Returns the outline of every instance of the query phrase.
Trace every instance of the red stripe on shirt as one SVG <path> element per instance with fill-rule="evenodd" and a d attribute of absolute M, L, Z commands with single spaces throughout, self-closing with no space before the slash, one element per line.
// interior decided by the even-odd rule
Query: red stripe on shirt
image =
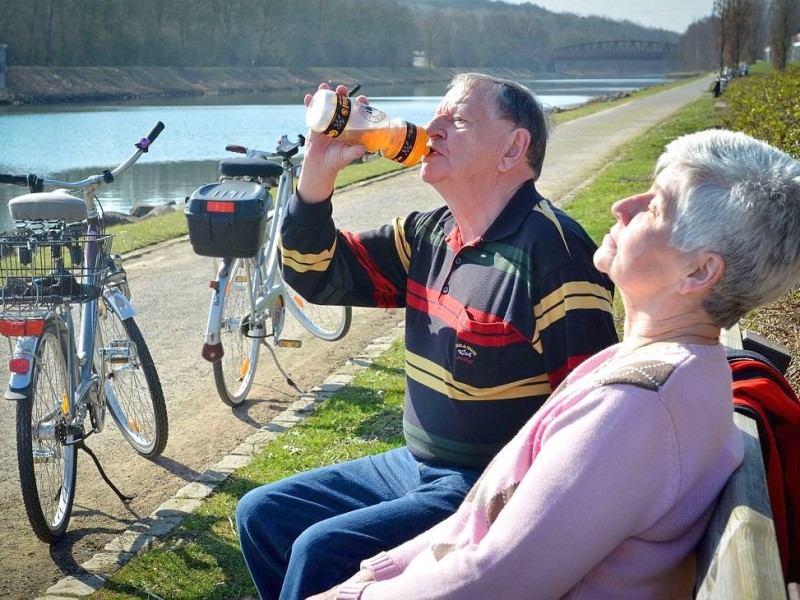
<path fill-rule="evenodd" d="M 387 278 L 383 275 L 378 266 L 372 259 L 357 234 L 346 232 L 341 232 L 347 244 L 354 253 L 360 266 L 365 270 L 371 282 L 374 289 L 374 297 L 378 308 L 397 308 L 397 287 Z"/>
<path fill-rule="evenodd" d="M 482 346 L 491 347 L 500 347 L 522 342 L 529 343 L 528 339 L 496 315 L 465 306 L 452 296 L 446 295 L 409 280 L 408 285 L 407 306 L 437 318 L 458 332 L 459 339 Z"/>

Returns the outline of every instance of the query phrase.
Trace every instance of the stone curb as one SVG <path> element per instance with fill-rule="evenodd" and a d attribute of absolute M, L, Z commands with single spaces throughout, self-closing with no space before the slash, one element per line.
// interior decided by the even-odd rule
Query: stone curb
<path fill-rule="evenodd" d="M 350 383 L 355 375 L 370 366 L 378 356 L 387 351 L 391 344 L 404 334 L 404 323 L 400 322 L 385 335 L 374 340 L 318 386 L 303 394 L 285 410 L 242 442 L 218 462 L 210 467 L 195 480 L 177 491 L 175 495 L 160 505 L 153 513 L 134 524 L 122 534 L 109 542 L 102 550 L 79 566 L 87 572 L 83 575 L 65 577 L 46 590 L 45 594 L 35 600 L 66 600 L 88 596 L 102 588 L 108 577 L 142 551 L 148 550 L 157 539 L 169 533 L 202 504 L 203 500 L 215 492 L 218 486 L 236 470 L 250 464 L 271 441 L 315 411 L 319 404 Z"/>

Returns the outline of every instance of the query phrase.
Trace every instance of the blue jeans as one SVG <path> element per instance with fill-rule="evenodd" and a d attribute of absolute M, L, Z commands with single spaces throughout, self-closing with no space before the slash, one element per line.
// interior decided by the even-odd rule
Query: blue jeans
<path fill-rule="evenodd" d="M 380 454 L 299 474 L 252 490 L 241 499 L 236 510 L 236 521 L 244 559 L 260 595 L 265 600 L 301 600 L 337 585 L 359 570 L 359 562 L 382 551 L 389 550 L 423 532 L 455 512 L 480 474 L 478 470 L 433 466 L 417 460 L 403 447 Z"/>

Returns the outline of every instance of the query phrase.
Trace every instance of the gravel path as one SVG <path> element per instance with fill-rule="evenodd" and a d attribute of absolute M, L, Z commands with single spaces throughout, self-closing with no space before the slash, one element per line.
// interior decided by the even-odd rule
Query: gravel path
<path fill-rule="evenodd" d="M 139 324 L 156 362 L 165 392 L 170 420 L 170 441 L 162 457 L 152 463 L 140 458 L 128 447 L 109 419 L 107 429 L 87 443 L 96 452 L 110 477 L 124 493 L 136 495 L 128 509 L 121 505 L 85 455 L 80 456 L 77 492 L 73 516 L 66 540 L 53 548 L 40 543 L 29 529 L 20 497 L 15 454 L 15 405 L 11 402 L 0 401 L 0 539 L 0 597 L 26 599 L 43 595 L 50 586 L 67 576 L 85 576 L 93 556 L 134 524 L 142 522 L 180 489 L 198 480 L 201 475 L 297 400 L 300 394 L 285 382 L 265 352 L 249 402 L 232 411 L 216 397 L 210 365 L 199 356 L 209 297 L 207 282 L 214 274 L 213 260 L 194 256 L 186 238 L 126 258 Z M 618 155 L 619 148 L 709 90 L 710 79 L 699 80 L 559 126 L 551 142 L 539 188 L 548 197 L 559 203 Z M 402 321 L 402 311 L 355 309 L 351 333 L 334 345 L 312 339 L 295 324 L 288 323 L 305 342 L 300 350 L 277 349 L 278 360 L 302 391 L 311 390 L 365 348 L 371 341 L 384 335 Z M 440 203 L 437 194 L 419 181 L 416 168 L 384 180 L 351 188 L 335 195 L 335 217 L 340 228 L 358 229 L 383 223 L 413 209 L 428 209 Z M 0 365 L 7 361 L 7 344 L 0 342 Z M 187 183 L 189 189 L 202 182 Z"/>

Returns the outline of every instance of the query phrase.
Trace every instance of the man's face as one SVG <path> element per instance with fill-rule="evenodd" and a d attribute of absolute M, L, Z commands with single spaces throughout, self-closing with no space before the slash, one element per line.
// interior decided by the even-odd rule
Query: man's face
<path fill-rule="evenodd" d="M 461 185 L 496 175 L 498 162 L 508 147 L 515 127 L 510 121 L 495 116 L 495 97 L 490 83 L 480 81 L 467 90 L 462 84 L 450 89 L 436 110 L 435 117 L 425 126 L 431 139 L 431 152 L 422 161 L 421 176 L 424 181 L 435 186 L 451 184 Z"/>

